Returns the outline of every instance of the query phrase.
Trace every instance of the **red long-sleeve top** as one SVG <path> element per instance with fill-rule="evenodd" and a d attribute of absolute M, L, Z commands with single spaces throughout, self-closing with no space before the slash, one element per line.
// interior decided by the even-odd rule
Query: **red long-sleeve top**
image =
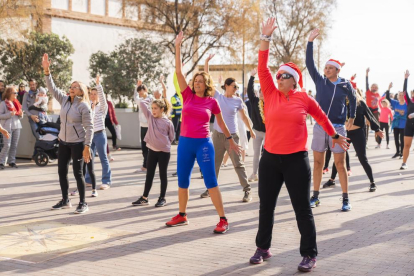
<path fill-rule="evenodd" d="M 275 154 L 289 154 L 308 150 L 307 145 L 307 139 L 308 135 L 307 131 L 306 120 L 307 114 L 310 114 L 323 129 L 331 136 L 335 135 L 336 131 L 326 115 L 317 102 L 305 92 L 301 92 L 296 90 L 292 90 L 286 95 L 277 89 L 275 85 L 270 71 L 268 65 L 269 50 L 264 51 L 259 51 L 258 70 L 258 75 L 260 80 L 261 90 L 264 96 L 264 112 L 266 123 L 265 149 L 269 152 Z"/>
<path fill-rule="evenodd" d="M 112 124 L 118 125 L 119 124 L 117 120 L 114 107 L 111 101 L 107 101 L 108 107 L 108 111 Z"/>

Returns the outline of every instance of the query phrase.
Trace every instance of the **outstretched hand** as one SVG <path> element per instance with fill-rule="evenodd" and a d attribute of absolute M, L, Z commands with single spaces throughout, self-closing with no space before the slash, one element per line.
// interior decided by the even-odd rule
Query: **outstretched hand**
<path fill-rule="evenodd" d="M 183 33 L 181 30 L 180 33 L 176 36 L 175 43 L 176 48 L 177 46 L 181 46 L 181 44 L 183 40 Z"/>
<path fill-rule="evenodd" d="M 163 83 L 165 79 L 164 75 L 160 75 L 159 81 L 162 83 L 162 81 Z"/>
<path fill-rule="evenodd" d="M 45 71 L 48 70 L 49 70 L 50 64 L 51 62 L 49 58 L 48 59 L 48 55 L 49 54 L 45 53 L 42 58 L 42 66 Z"/>
<path fill-rule="evenodd" d="M 405 79 L 407 79 L 410 75 L 409 71 L 407 69 L 405 72 Z"/>
<path fill-rule="evenodd" d="M 216 55 L 214 54 L 209 54 L 209 55 L 206 60 L 206 62 L 208 62 Z"/>
<path fill-rule="evenodd" d="M 332 147 L 335 147 L 335 145 L 339 145 L 345 151 L 349 149 L 349 145 L 350 145 L 347 141 L 351 139 L 346 137 L 345 137 L 341 135 L 340 134 L 338 139 L 332 139 Z"/>
<path fill-rule="evenodd" d="M 142 80 L 139 79 L 137 82 L 137 86 L 143 85 L 141 84 L 143 83 Z"/>
<path fill-rule="evenodd" d="M 255 76 L 257 73 L 257 68 L 253 68 L 250 72 L 250 76 Z"/>
<path fill-rule="evenodd" d="M 370 70 L 369 66 L 366 70 L 366 71 L 367 77 L 370 71 Z"/>
<path fill-rule="evenodd" d="M 391 82 L 389 85 L 388 90 L 389 90 L 393 87 L 393 83 Z"/>
<path fill-rule="evenodd" d="M 319 29 L 314 29 L 311 33 L 309 37 L 309 40 L 307 41 L 312 42 L 320 35 L 320 33 Z"/>
<path fill-rule="evenodd" d="M 274 31 L 277 27 L 275 24 L 276 19 L 273 17 L 272 17 L 268 19 L 266 23 L 262 22 L 262 27 L 261 31 L 263 35 L 270 36 L 271 36 Z"/>
<path fill-rule="evenodd" d="M 97 74 L 96 79 L 96 84 L 97 86 L 100 85 L 100 76 L 101 75 Z"/>
<path fill-rule="evenodd" d="M 355 80 L 356 76 L 356 74 L 355 74 L 351 77 L 351 81 Z"/>

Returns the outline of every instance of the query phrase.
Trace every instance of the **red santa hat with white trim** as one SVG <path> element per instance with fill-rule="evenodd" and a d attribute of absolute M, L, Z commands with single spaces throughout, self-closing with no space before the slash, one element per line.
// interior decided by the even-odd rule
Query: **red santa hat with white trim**
<path fill-rule="evenodd" d="M 337 68 L 337 69 L 341 69 L 342 67 L 341 62 L 340 62 L 337 60 L 331 59 L 327 61 L 326 64 L 327 65 L 331 65 Z"/>
<path fill-rule="evenodd" d="M 303 86 L 303 81 L 302 74 L 300 70 L 297 65 L 291 62 L 290 62 L 280 66 L 277 73 L 281 72 L 279 71 L 284 71 L 292 75 L 294 78 L 297 84 L 302 88 Z"/>

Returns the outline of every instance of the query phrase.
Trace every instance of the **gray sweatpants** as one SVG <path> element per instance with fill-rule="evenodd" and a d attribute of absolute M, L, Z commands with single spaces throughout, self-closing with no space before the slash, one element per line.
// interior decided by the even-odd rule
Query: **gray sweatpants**
<path fill-rule="evenodd" d="M 256 137 L 257 138 L 253 139 L 253 148 L 254 152 L 253 163 L 253 174 L 257 174 L 258 172 L 259 165 L 260 159 L 262 153 L 262 149 L 265 139 L 265 132 L 254 130 Z"/>
<path fill-rule="evenodd" d="M 10 134 L 10 138 L 8 140 L 4 135 L 3 138 L 3 147 L 0 153 L 0 164 L 6 165 L 5 164 L 7 160 L 7 164 L 15 163 L 16 159 L 17 147 L 20 135 L 20 129 L 13 129 Z"/>
<path fill-rule="evenodd" d="M 248 182 L 246 170 L 244 163 L 242 161 L 241 156 L 234 151 L 230 149 L 230 145 L 224 134 L 220 133 L 215 129 L 212 136 L 215 153 L 215 170 L 217 179 L 218 179 L 219 173 L 224 156 L 225 152 L 227 151 L 232 162 L 235 170 L 238 176 L 240 183 L 243 188 L 243 191 L 250 191 L 251 188 Z M 232 134 L 234 141 L 239 145 L 239 138 L 237 134 Z"/>

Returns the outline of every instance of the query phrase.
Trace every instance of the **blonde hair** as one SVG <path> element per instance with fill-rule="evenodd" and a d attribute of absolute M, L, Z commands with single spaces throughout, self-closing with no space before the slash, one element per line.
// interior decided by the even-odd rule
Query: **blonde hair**
<path fill-rule="evenodd" d="M 169 114 L 172 107 L 171 103 L 165 98 L 161 99 L 156 99 L 152 101 L 152 105 L 153 104 L 157 105 L 160 109 L 163 109 L 163 113 L 166 115 L 168 115 Z"/>
<path fill-rule="evenodd" d="M 382 102 L 385 102 L 388 108 L 389 106 L 390 108 L 390 103 L 387 99 L 383 99 Z"/>
<path fill-rule="evenodd" d="M 205 72 L 199 72 L 194 75 L 192 79 L 192 89 L 193 93 L 195 93 L 194 86 L 194 82 L 197 76 L 201 76 L 203 77 L 206 88 L 204 95 L 206 97 L 211 97 L 213 92 L 215 88 L 214 85 L 213 80 L 209 74 Z"/>
<path fill-rule="evenodd" d="M 73 81 L 72 84 L 75 83 L 77 83 L 79 85 L 79 89 L 83 92 L 83 95 L 81 96 L 76 96 L 80 98 L 81 98 L 80 102 L 89 102 L 88 87 L 83 83 L 79 81 Z"/>

